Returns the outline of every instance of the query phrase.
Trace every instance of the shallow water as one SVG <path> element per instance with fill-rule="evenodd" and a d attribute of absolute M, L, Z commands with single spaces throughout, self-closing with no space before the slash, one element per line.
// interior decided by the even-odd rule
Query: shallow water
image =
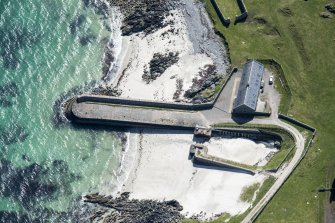
<path fill-rule="evenodd" d="M 77 127 L 68 124 L 57 126 L 54 118 L 55 103 L 61 96 L 74 89 L 80 89 L 83 85 L 102 78 L 102 59 L 105 46 L 112 33 L 106 29 L 108 21 L 104 19 L 101 13 L 91 7 L 86 7 L 82 0 L 63 1 L 59 0 L 32 0 L 28 1 L 8 0 L 1 0 L 0 5 L 0 127 L 0 175 L 1 179 L 0 192 L 0 222 L 25 222 L 41 215 L 44 211 L 35 211 L 48 208 L 48 212 L 41 220 L 58 222 L 55 211 L 68 211 L 76 199 L 85 193 L 97 191 L 101 187 L 111 187 L 111 183 L 115 177 L 114 173 L 118 168 L 121 155 L 121 143 L 118 137 L 108 129 L 92 129 Z"/>

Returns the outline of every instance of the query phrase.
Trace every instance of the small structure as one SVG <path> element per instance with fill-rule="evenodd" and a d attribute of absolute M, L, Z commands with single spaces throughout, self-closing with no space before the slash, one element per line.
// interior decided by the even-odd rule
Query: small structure
<path fill-rule="evenodd" d="M 212 129 L 210 128 L 203 127 L 199 126 L 196 126 L 194 130 L 194 135 L 197 136 L 207 137 L 211 137 L 212 133 Z"/>
<path fill-rule="evenodd" d="M 197 150 L 202 150 L 206 147 L 202 144 L 195 144 L 191 145 L 189 153 L 189 154 L 192 158 L 195 154 Z"/>
<path fill-rule="evenodd" d="M 264 70 L 264 65 L 254 60 L 249 60 L 244 66 L 244 67 L 241 79 L 237 96 L 234 102 L 233 113 L 242 114 L 253 114 L 256 110 L 259 93 Z"/>

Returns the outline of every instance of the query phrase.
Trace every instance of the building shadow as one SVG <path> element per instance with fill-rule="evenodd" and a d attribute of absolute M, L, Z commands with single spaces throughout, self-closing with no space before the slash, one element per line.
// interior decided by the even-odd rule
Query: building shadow
<path fill-rule="evenodd" d="M 232 114 L 231 117 L 234 122 L 238 124 L 245 124 L 252 121 L 253 120 L 255 116 L 253 115 L 240 115 Z"/>

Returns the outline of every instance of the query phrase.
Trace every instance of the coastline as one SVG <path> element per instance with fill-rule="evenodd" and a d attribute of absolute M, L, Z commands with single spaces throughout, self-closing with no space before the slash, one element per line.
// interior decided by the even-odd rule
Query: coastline
<path fill-rule="evenodd" d="M 121 36 L 118 40 L 119 54 L 115 53 L 115 59 L 104 79 L 105 85 L 120 92 L 118 96 L 135 99 L 154 100 L 172 102 L 194 102 L 194 99 L 203 100 L 199 93 L 203 89 L 214 89 L 221 77 L 225 75 L 229 66 L 229 61 L 225 47 L 213 30 L 213 26 L 202 3 L 194 0 L 189 0 L 184 4 L 180 4 L 172 9 L 170 7 L 161 27 L 157 27 L 149 32 L 144 31 Z M 223 213 L 234 215 L 242 213 L 250 207 L 250 203 L 240 201 L 239 197 L 243 189 L 252 184 L 262 182 L 266 176 L 261 174 L 254 176 L 219 169 L 196 166 L 187 158 L 193 136 L 192 132 L 169 130 L 150 130 L 130 129 L 128 135 L 128 143 L 123 152 L 119 168 L 116 172 L 116 181 L 111 188 L 107 188 L 99 192 L 118 197 L 129 193 L 129 199 L 136 200 L 152 200 L 162 202 L 166 200 L 177 200 L 185 209 L 180 213 L 186 217 L 191 217 L 204 220 L 212 219 Z M 163 70 L 156 76 L 152 76 L 153 62 L 158 54 L 158 71 Z M 174 163 L 173 166 L 164 166 L 165 161 L 160 159 L 163 157 L 167 158 L 169 164 Z M 171 53 L 178 56 L 177 62 L 171 62 Z M 149 79 L 143 79 L 145 74 L 149 74 Z M 127 18 L 128 14 L 123 14 L 122 19 Z M 116 11 L 126 13 L 121 9 L 116 9 Z M 120 29 L 125 28 L 117 24 Z M 227 179 L 234 183 L 229 183 Z"/>
<path fill-rule="evenodd" d="M 213 26 L 202 4 L 193 0 L 191 0 L 184 4 L 177 4 L 166 12 L 167 16 L 163 18 L 162 25 L 149 32 L 144 31 L 121 36 L 120 53 L 116 57 L 115 62 L 111 64 L 112 68 L 105 78 L 107 86 L 120 92 L 119 96 L 129 98 L 151 100 L 192 102 L 196 96 L 200 97 L 199 93 L 201 89 L 214 88 L 218 84 L 220 79 L 225 75 L 229 65 L 225 48 L 218 37 L 213 30 Z M 169 61 L 168 54 L 176 54 L 176 61 Z M 154 57 L 158 57 L 155 66 L 153 64 Z M 195 12 L 194 17 L 190 16 L 189 11 Z M 126 11 L 121 8 L 113 11 Z M 144 79 L 145 74 L 149 75 L 148 79 Z M 159 73 L 153 73 L 153 70 L 158 70 Z M 115 8 L 120 6 L 111 6 Z"/>
<path fill-rule="evenodd" d="M 229 213 L 231 216 L 240 214 L 247 210 L 251 204 L 240 200 L 240 195 L 245 187 L 260 183 L 267 177 L 261 173 L 258 173 L 254 176 L 238 172 L 196 165 L 187 158 L 189 154 L 189 147 L 192 143 L 193 139 L 193 135 L 191 131 L 175 130 L 163 130 L 147 129 L 140 133 L 136 133 L 137 137 L 135 143 L 139 146 L 134 164 L 128 177 L 122 188 L 121 193 L 130 192 L 129 199 L 147 199 L 163 201 L 166 200 L 177 200 L 184 208 L 181 214 L 189 218 L 195 218 L 201 220 L 210 220 L 224 213 Z M 263 158 L 267 155 L 263 153 Z"/>

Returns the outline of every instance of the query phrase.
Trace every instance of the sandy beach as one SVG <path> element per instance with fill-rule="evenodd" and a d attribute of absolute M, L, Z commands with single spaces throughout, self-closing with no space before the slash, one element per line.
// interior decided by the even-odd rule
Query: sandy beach
<path fill-rule="evenodd" d="M 151 33 L 138 33 L 121 37 L 117 40 L 119 52 L 116 62 L 112 66 L 108 79 L 108 83 L 112 86 L 117 88 L 121 93 L 121 97 L 152 100 L 169 101 L 190 101 L 183 96 L 186 91 L 195 87 L 194 83 L 199 81 L 203 77 L 204 73 L 209 72 L 209 75 L 220 74 L 225 75 L 228 64 L 225 54 L 225 50 L 219 39 L 215 34 L 210 21 L 201 3 L 190 0 L 183 4 L 170 11 L 165 18 L 163 27 Z M 172 53 L 178 54 L 177 62 L 169 64 L 165 67 L 160 75 L 149 83 L 142 78 L 144 74 L 149 72 L 152 67 L 150 63 L 156 54 L 162 56 Z M 215 67 L 215 72 L 210 70 L 211 66 Z"/>
<path fill-rule="evenodd" d="M 194 165 L 189 158 L 189 148 L 193 141 L 193 132 L 185 131 L 159 130 L 145 130 L 141 133 L 131 133 L 135 136 L 129 145 L 135 144 L 139 146 L 135 160 L 128 179 L 121 192 L 130 192 L 130 198 L 137 199 L 169 200 L 174 199 L 178 200 L 183 207 L 182 214 L 188 217 L 195 216 L 201 219 L 209 219 L 219 214 L 226 212 L 232 215 L 236 215 L 245 211 L 250 205 L 250 203 L 242 202 L 240 198 L 243 188 L 254 184 L 263 182 L 266 176 L 261 174 L 252 175 L 236 172 L 226 169 L 210 168 L 210 167 Z M 253 162 L 266 156 L 266 152 L 255 153 L 255 148 L 247 148 L 250 144 L 250 140 L 239 141 L 239 145 L 231 145 L 231 149 L 244 149 L 248 153 L 241 159 L 246 162 Z M 209 148 L 213 148 L 217 145 L 218 141 L 208 144 Z M 230 154 L 230 158 L 235 159 L 239 158 L 239 154 Z"/>
<path fill-rule="evenodd" d="M 163 22 L 159 20 L 159 16 L 153 18 L 158 22 L 162 22 L 161 27 L 152 26 L 151 22 L 143 32 L 133 31 L 133 23 L 145 24 L 141 17 L 148 15 L 137 10 L 134 15 L 128 13 L 119 17 L 128 22 L 128 26 L 123 26 L 119 23 L 115 23 L 115 29 L 121 29 L 124 35 L 117 31 L 113 37 L 116 57 L 105 79 L 106 83 L 120 92 L 120 97 L 149 100 L 191 102 L 192 98 L 184 94 L 194 91 L 200 91 L 203 86 L 214 89 L 217 82 L 210 82 L 219 75 L 226 75 L 229 64 L 226 49 L 214 31 L 213 27 L 201 1 L 188 0 L 175 6 L 167 12 L 165 7 Z M 186 131 L 160 130 L 149 130 L 132 129 L 127 137 L 129 141 L 122 158 L 119 172 L 115 173 L 117 180 L 111 191 L 114 196 L 123 192 L 130 192 L 130 199 L 149 199 L 161 201 L 176 199 L 183 207 L 182 214 L 188 217 L 195 216 L 200 219 L 209 219 L 224 212 L 234 215 L 242 213 L 249 208 L 251 204 L 240 200 L 241 193 L 245 187 L 258 183 L 262 183 L 267 176 L 260 174 L 251 175 L 226 169 L 214 168 L 194 165 L 189 156 L 189 148 L 194 141 L 192 132 Z M 207 143 L 209 154 L 252 165 L 264 159 L 271 149 L 262 144 L 257 144 L 249 140 L 237 139 L 213 139 Z M 137 20 L 132 19 L 137 16 Z"/>
<path fill-rule="evenodd" d="M 214 156 L 246 164 L 251 165 L 263 166 L 266 164 L 265 157 L 271 152 L 275 152 L 279 151 L 272 145 L 268 143 L 257 143 L 251 140 L 243 138 L 211 138 L 209 142 L 205 143 L 208 148 L 208 154 Z"/>

